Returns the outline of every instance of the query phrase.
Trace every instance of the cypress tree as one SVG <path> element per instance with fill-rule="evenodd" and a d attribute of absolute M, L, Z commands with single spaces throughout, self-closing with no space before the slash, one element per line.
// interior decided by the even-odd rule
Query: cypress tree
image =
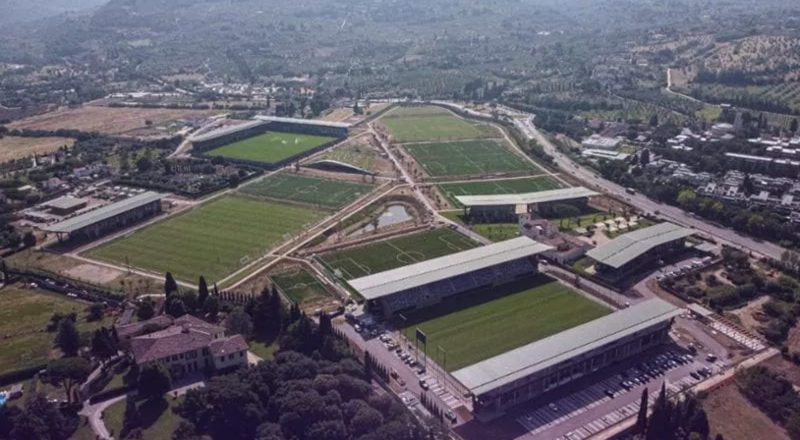
<path fill-rule="evenodd" d="M 647 413 L 648 395 L 648 391 L 646 387 L 642 392 L 640 406 L 637 418 L 636 426 L 637 432 L 645 432 L 647 424 Z"/>
<path fill-rule="evenodd" d="M 209 290 L 205 279 L 202 275 L 199 277 L 198 288 L 198 298 L 197 305 L 198 309 L 202 309 L 205 302 L 209 295 Z"/>
<path fill-rule="evenodd" d="M 165 281 L 164 286 L 165 294 L 168 298 L 172 293 L 178 292 L 178 286 L 171 272 L 167 272 L 165 277 Z"/>

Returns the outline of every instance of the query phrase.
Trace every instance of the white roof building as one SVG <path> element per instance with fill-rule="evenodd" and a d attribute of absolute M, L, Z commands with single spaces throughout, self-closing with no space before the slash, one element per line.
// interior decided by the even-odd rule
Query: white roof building
<path fill-rule="evenodd" d="M 351 280 L 347 283 L 367 300 L 373 300 L 396 293 L 458 276 L 470 272 L 541 253 L 551 249 L 551 246 L 537 242 L 527 237 L 519 237 L 512 239 L 448 255 Z"/>

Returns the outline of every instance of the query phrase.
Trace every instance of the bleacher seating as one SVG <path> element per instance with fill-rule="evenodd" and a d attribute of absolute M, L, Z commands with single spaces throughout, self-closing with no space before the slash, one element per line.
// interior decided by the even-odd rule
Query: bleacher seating
<path fill-rule="evenodd" d="M 416 308 L 418 306 L 437 301 L 445 297 L 498 283 L 510 281 L 522 275 L 534 273 L 535 269 L 530 259 L 523 258 L 461 275 L 448 279 L 439 281 L 426 285 L 402 291 L 381 299 L 384 309 L 390 312 L 394 312 Z"/>

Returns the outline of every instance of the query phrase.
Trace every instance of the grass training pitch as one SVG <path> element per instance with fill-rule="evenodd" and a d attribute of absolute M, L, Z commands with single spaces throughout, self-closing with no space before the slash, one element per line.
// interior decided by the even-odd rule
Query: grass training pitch
<path fill-rule="evenodd" d="M 217 156 L 234 159 L 243 159 L 266 163 L 275 163 L 292 157 L 336 139 L 335 137 L 322 136 L 277 132 L 268 132 L 263 134 L 245 139 L 207 151 L 205 154 L 211 156 Z"/>
<path fill-rule="evenodd" d="M 451 204 L 457 207 L 461 206 L 454 196 L 479 195 L 504 194 L 513 194 L 528 193 L 556 189 L 563 186 L 548 176 L 543 176 L 531 178 L 498 180 L 492 181 L 482 181 L 459 183 L 448 183 L 439 185 L 440 190 Z"/>
<path fill-rule="evenodd" d="M 373 189 L 371 185 L 288 174 L 275 174 L 257 182 L 243 187 L 240 192 L 246 195 L 292 201 L 333 208 L 341 207 L 368 193 Z"/>
<path fill-rule="evenodd" d="M 189 211 L 156 223 L 88 251 L 89 257 L 122 265 L 128 265 L 162 273 L 169 271 L 178 279 L 195 283 L 202 274 L 210 281 L 216 281 L 263 255 L 267 250 L 321 218 L 323 214 L 310 209 L 266 202 L 233 196 L 226 196 L 206 203 Z"/>
<path fill-rule="evenodd" d="M 294 271 L 277 274 L 270 276 L 271 280 L 296 304 L 302 304 L 322 299 L 329 298 L 330 296 L 320 281 L 304 269 L 301 268 Z"/>
<path fill-rule="evenodd" d="M 408 144 L 404 145 L 405 150 L 411 155 L 427 174 L 433 177 L 478 175 L 505 172 L 531 171 L 535 168 L 532 164 L 493 141 L 485 140 L 472 141 L 416 144 Z"/>
<path fill-rule="evenodd" d="M 486 124 L 468 121 L 455 116 L 448 111 L 439 107 L 401 107 L 391 111 L 380 119 L 392 135 L 392 140 L 397 143 L 440 140 L 453 140 L 482 138 L 499 136 L 497 130 Z"/>
<path fill-rule="evenodd" d="M 348 280 L 422 261 L 477 247 L 478 243 L 459 233 L 449 229 L 438 229 L 414 234 L 334 252 L 320 257 L 321 261 L 335 273 L 340 273 L 342 278 Z"/>
<path fill-rule="evenodd" d="M 408 321 L 404 333 L 413 338 L 414 329 L 418 327 L 426 334 L 429 355 L 440 365 L 445 362 L 435 348 L 441 346 L 446 352 L 446 370 L 453 371 L 514 349 L 606 315 L 612 311 L 542 274 L 532 280 L 527 280 L 510 285 L 458 296 L 429 308 L 406 314 Z"/>

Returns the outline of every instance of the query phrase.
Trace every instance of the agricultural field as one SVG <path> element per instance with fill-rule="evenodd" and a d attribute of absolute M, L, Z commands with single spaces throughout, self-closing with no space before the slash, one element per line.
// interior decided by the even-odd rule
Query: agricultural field
<path fill-rule="evenodd" d="M 458 183 L 447 183 L 438 185 L 439 190 L 447 199 L 452 204 L 457 207 L 461 206 L 454 196 L 475 195 L 504 194 L 515 194 L 536 192 L 561 188 L 562 185 L 548 176 L 542 176 L 540 177 L 486 181 L 482 181 Z"/>
<path fill-rule="evenodd" d="M 92 322 L 86 322 L 86 304 L 66 297 L 37 290 L 29 290 L 13 285 L 0 289 L 0 301 L 4 305 L 0 310 L 0 332 L 3 336 L 0 340 L 0 373 L 30 367 L 47 362 L 53 343 L 55 333 L 45 331 L 51 317 L 55 313 L 67 314 L 75 312 L 77 316 L 77 325 L 80 332 L 92 331 L 101 326 L 110 324 L 110 318 Z"/>
<path fill-rule="evenodd" d="M 370 192 L 374 188 L 367 184 L 339 181 L 284 173 L 273 175 L 254 183 L 243 187 L 239 193 L 251 196 L 290 201 L 331 208 L 337 208 L 345 205 Z"/>
<path fill-rule="evenodd" d="M 430 356 L 440 364 L 444 361 L 430 348 L 441 346 L 446 352 L 446 370 L 454 371 L 606 315 L 611 312 L 608 308 L 543 275 L 499 289 L 494 288 L 481 294 L 459 296 L 429 308 L 407 314 L 408 323 L 403 331 L 412 336 L 415 328 L 420 328 L 426 335 Z"/>
<path fill-rule="evenodd" d="M 687 93 L 699 99 L 710 102 L 717 103 L 727 102 L 738 106 L 769 110 L 781 114 L 789 114 L 800 110 L 800 83 L 794 82 L 786 82 L 781 84 L 761 86 L 729 86 L 717 84 L 706 84 L 692 83 L 685 89 Z M 755 110 L 751 112 L 755 118 L 761 111 Z"/>
<path fill-rule="evenodd" d="M 424 141 L 473 139 L 492 137 L 499 137 L 497 130 L 486 124 L 471 122 L 456 116 L 447 110 L 439 107 L 430 106 L 426 107 L 400 107 L 392 110 L 380 119 L 392 135 L 392 140 L 397 143 L 402 143 Z"/>
<path fill-rule="evenodd" d="M 200 118 L 219 114 L 221 111 L 205 110 L 164 109 L 110 107 L 90 105 L 86 105 L 71 109 L 66 108 L 34 116 L 7 124 L 8 130 L 17 129 L 48 130 L 69 129 L 90 132 L 95 132 L 112 135 L 134 135 L 143 130 L 148 131 L 151 127 L 167 125 L 174 123 L 182 127 L 180 120 L 187 118 Z"/>
<path fill-rule="evenodd" d="M 161 221 L 88 251 L 86 255 L 92 258 L 125 266 L 129 265 L 151 271 L 162 273 L 169 271 L 178 279 L 195 283 L 201 274 L 211 281 L 217 281 L 239 268 L 260 257 L 275 245 L 288 239 L 321 218 L 323 213 L 310 209 L 267 202 L 236 196 L 226 196 L 201 205 L 189 211 Z"/>
<path fill-rule="evenodd" d="M 322 283 L 305 269 L 300 268 L 293 271 L 272 275 L 271 280 L 296 304 L 303 304 L 326 299 L 330 297 Z"/>
<path fill-rule="evenodd" d="M 336 139 L 336 137 L 309 135 L 294 133 L 268 132 L 213 149 L 205 152 L 206 155 L 237 159 L 241 159 L 267 163 L 275 163 L 292 157 Z"/>
<path fill-rule="evenodd" d="M 448 228 L 414 234 L 334 252 L 319 257 L 322 263 L 335 273 L 348 280 L 422 261 L 477 247 L 479 244 L 467 237 Z"/>
<path fill-rule="evenodd" d="M 415 144 L 407 144 L 403 147 L 416 161 L 427 174 L 433 177 L 479 175 L 508 172 L 517 172 L 532 171 L 535 167 L 523 158 L 513 153 L 494 141 L 470 141 Z"/>
<path fill-rule="evenodd" d="M 58 137 L 22 137 L 6 136 L 0 138 L 0 162 L 29 157 L 35 154 L 38 155 L 50 153 L 59 149 L 65 146 L 70 147 L 74 144 L 74 139 Z"/>

